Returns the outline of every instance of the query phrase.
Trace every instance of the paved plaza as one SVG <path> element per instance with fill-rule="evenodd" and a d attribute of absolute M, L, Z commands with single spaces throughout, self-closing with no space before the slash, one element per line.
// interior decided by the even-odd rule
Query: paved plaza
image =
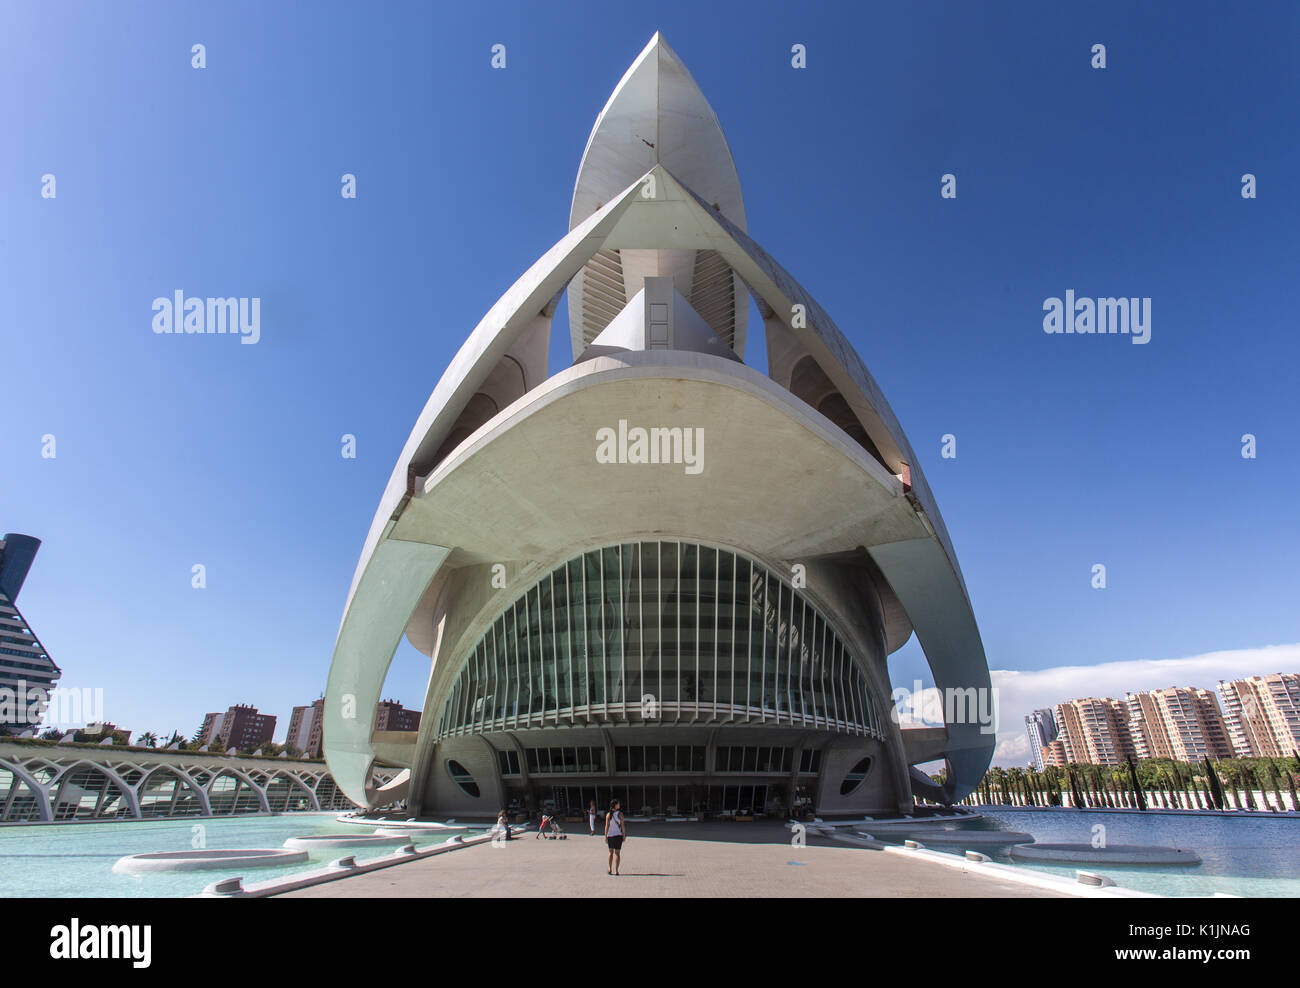
<path fill-rule="evenodd" d="M 1052 895 L 1042 890 L 929 862 L 810 836 L 806 847 L 791 846 L 791 833 L 778 823 L 629 824 L 631 835 L 624 846 L 622 874 L 616 878 L 607 876 L 604 838 L 588 836 L 585 826 L 569 823 L 567 840 L 537 840 L 532 832 L 501 846 L 485 844 L 288 893 L 287 897 L 501 897 L 524 896 L 599 897 L 1032 897 Z"/>

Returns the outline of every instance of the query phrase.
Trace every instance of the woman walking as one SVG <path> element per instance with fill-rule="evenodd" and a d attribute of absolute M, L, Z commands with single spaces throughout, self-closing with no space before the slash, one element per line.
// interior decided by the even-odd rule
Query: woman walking
<path fill-rule="evenodd" d="M 597 812 L 595 800 L 590 800 L 588 809 L 589 829 L 589 836 L 596 836 L 595 828 Z"/>
<path fill-rule="evenodd" d="M 605 834 L 608 850 L 608 861 L 607 874 L 617 877 L 621 863 L 621 848 L 626 835 L 624 817 L 620 807 L 620 802 L 616 799 L 611 802 L 611 807 L 605 818 Z"/>

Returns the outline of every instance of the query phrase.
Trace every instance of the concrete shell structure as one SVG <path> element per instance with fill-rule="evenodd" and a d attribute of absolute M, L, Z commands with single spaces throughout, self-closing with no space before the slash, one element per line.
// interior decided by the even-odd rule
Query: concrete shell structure
<path fill-rule="evenodd" d="M 324 715 L 324 748 L 331 771 L 349 797 L 370 806 L 405 798 L 414 814 L 492 815 L 506 804 L 580 806 L 616 795 L 635 812 L 786 812 L 796 806 L 832 816 L 908 808 L 916 795 L 948 803 L 971 792 L 992 757 L 993 728 L 951 706 L 945 726 L 901 730 L 893 718 L 886 658 L 916 633 L 940 689 L 971 698 L 991 685 L 983 648 L 950 540 L 905 435 L 863 362 L 818 303 L 749 235 L 736 168 L 716 117 L 680 60 L 657 34 L 624 76 L 596 122 L 579 170 L 568 232 L 511 287 L 473 331 L 436 387 L 404 448 L 372 524 L 349 594 L 330 671 Z M 421 728 L 416 734 L 376 733 L 369 719 L 402 634 L 432 662 Z M 552 376 L 546 372 L 552 314 L 567 288 L 573 364 Z M 762 318 L 770 370 L 765 375 L 743 361 L 750 297 Z M 366 787 L 377 764 L 409 770 L 382 791 Z M 948 765 L 941 787 L 912 766 L 941 759 Z"/>

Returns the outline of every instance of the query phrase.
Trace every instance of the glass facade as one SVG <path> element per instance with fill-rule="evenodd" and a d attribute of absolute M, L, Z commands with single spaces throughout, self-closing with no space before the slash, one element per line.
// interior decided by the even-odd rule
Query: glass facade
<path fill-rule="evenodd" d="M 790 584 L 759 563 L 734 552 L 686 542 L 660 541 L 612 545 L 578 555 L 537 581 L 502 612 L 471 650 L 442 710 L 435 738 L 492 731 L 616 722 L 634 723 L 730 721 L 788 725 L 883 738 L 883 725 L 858 661 L 822 613 Z"/>

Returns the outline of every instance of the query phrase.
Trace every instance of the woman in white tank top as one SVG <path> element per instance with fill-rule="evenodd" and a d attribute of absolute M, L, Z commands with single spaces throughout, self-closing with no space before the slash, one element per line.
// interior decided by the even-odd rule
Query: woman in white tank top
<path fill-rule="evenodd" d="M 621 848 L 626 835 L 624 817 L 618 800 L 613 800 L 605 821 L 605 835 L 608 849 L 608 863 L 607 874 L 618 877 L 621 860 Z"/>

